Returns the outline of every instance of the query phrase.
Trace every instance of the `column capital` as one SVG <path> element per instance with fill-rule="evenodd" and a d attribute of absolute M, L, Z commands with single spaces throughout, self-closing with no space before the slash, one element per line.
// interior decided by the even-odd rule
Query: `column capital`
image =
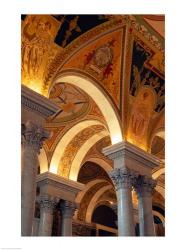
<path fill-rule="evenodd" d="M 50 132 L 47 131 L 40 126 L 38 126 L 32 122 L 30 121 L 29 120 L 26 124 L 22 124 L 21 130 L 22 140 L 22 145 L 25 146 L 29 146 L 33 148 L 38 154 L 43 145 L 44 140 L 50 137 Z"/>
<path fill-rule="evenodd" d="M 137 192 L 137 195 L 140 196 L 152 196 L 153 191 L 157 183 L 158 182 L 150 177 L 144 176 L 139 175 L 141 176 L 138 176 L 135 180 L 133 184 Z"/>
<path fill-rule="evenodd" d="M 63 214 L 63 217 L 70 218 L 72 218 L 76 209 L 77 209 L 77 205 L 73 202 L 64 200 L 61 204 L 61 210 Z"/>
<path fill-rule="evenodd" d="M 47 212 L 53 213 L 53 210 L 57 203 L 57 199 L 55 199 L 55 198 L 51 196 L 46 194 L 47 195 L 42 195 L 40 198 L 40 208 L 41 210 L 45 210 Z"/>
<path fill-rule="evenodd" d="M 132 188 L 133 179 L 135 178 L 136 174 L 137 173 L 133 171 L 128 169 L 129 168 L 117 168 L 109 172 L 110 179 L 111 178 L 115 186 L 116 190 L 120 189 L 121 188 Z"/>

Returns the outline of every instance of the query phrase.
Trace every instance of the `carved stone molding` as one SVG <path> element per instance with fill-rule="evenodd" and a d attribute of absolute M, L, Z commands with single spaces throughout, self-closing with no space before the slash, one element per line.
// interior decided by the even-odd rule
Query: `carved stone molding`
<path fill-rule="evenodd" d="M 41 148 L 42 148 L 44 140 L 48 138 L 49 138 L 50 134 L 51 133 L 45 130 L 40 126 L 35 125 L 35 124 L 30 121 L 29 120 L 26 124 L 22 124 L 21 130 L 22 140 L 22 145 L 26 147 L 26 146 L 30 146 L 33 149 L 38 153 L 39 153 Z"/>
<path fill-rule="evenodd" d="M 40 209 L 44 211 L 48 212 L 52 214 L 56 204 L 57 204 L 57 199 L 56 199 L 53 197 L 49 195 L 42 195 L 40 198 Z"/>
<path fill-rule="evenodd" d="M 109 173 L 109 175 L 113 182 L 115 186 L 116 190 L 123 188 L 127 188 L 131 189 L 132 187 L 133 181 L 136 175 L 137 174 L 133 171 L 130 171 L 130 170 L 126 168 L 122 169 L 121 168 L 117 168 L 115 169 Z"/>
<path fill-rule="evenodd" d="M 41 95 L 30 89 L 25 86 L 22 85 L 21 92 L 21 102 L 22 106 L 31 111 L 38 114 L 43 117 L 46 118 L 52 115 L 58 111 L 59 109 L 59 108 L 56 104 L 52 103 L 49 99 Z"/>
<path fill-rule="evenodd" d="M 123 141 L 116 144 L 106 147 L 102 150 L 103 154 L 114 161 L 114 168 L 123 168 L 127 167 L 132 170 L 134 171 L 138 171 L 140 175 L 144 175 L 151 176 L 152 172 L 152 169 L 159 166 L 160 162 L 160 160 L 156 157 L 149 153 L 130 143 L 126 141 Z"/>
<path fill-rule="evenodd" d="M 155 186 L 156 188 L 157 181 L 149 177 L 145 176 L 140 176 L 135 179 L 133 184 L 137 193 L 138 197 L 145 197 L 149 196 L 148 197 L 152 196 Z"/>
<path fill-rule="evenodd" d="M 73 201 L 78 192 L 83 190 L 85 185 L 81 183 L 70 180 L 57 175 L 49 172 L 45 172 L 37 176 L 37 181 L 39 188 L 40 186 L 41 193 L 46 193 L 50 195 L 54 196 L 60 199 Z"/>

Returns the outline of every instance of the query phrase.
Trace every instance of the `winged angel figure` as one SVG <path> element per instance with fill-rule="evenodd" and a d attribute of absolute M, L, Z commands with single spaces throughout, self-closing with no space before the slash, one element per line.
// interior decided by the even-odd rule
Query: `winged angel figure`
<path fill-rule="evenodd" d="M 137 96 L 138 93 L 142 85 L 143 86 L 145 84 L 150 74 L 149 70 L 145 75 L 145 76 L 141 81 L 141 74 L 143 71 L 143 66 L 140 70 L 140 72 L 137 66 L 133 65 L 133 72 L 134 80 L 131 87 L 131 93 L 132 95 Z"/>

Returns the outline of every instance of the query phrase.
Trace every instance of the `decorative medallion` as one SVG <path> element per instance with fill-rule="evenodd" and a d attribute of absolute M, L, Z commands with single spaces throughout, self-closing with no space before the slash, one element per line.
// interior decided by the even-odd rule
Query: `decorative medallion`
<path fill-rule="evenodd" d="M 102 46 L 95 51 L 94 60 L 94 62 L 98 68 L 102 68 L 106 67 L 109 63 L 111 63 L 113 56 L 113 52 L 111 48 L 109 46 L 105 45 L 103 46 Z"/>
<path fill-rule="evenodd" d="M 87 95 L 87 94 L 77 87 L 74 86 L 70 84 L 64 83 L 58 83 L 53 87 L 49 96 L 50 99 L 53 99 L 60 108 L 59 112 L 58 112 L 47 121 L 54 123 L 52 124 L 53 126 L 57 125 L 62 125 L 62 123 L 68 122 L 73 120 L 77 118 L 83 117 L 85 115 L 89 112 L 90 105 L 90 101 L 88 96 Z"/>

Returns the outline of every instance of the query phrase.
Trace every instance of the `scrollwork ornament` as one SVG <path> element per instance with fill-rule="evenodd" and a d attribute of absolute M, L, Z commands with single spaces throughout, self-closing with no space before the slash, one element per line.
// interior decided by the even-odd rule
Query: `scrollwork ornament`
<path fill-rule="evenodd" d="M 23 123 L 22 126 L 21 132 L 22 138 L 22 145 L 25 146 L 30 146 L 38 153 L 39 153 L 41 148 L 42 148 L 44 140 L 48 138 L 49 138 L 50 134 L 51 133 L 45 130 L 41 127 L 36 125 L 30 121 L 29 121 L 24 125 Z"/>
<path fill-rule="evenodd" d="M 57 200 L 54 200 L 56 199 L 48 195 L 43 195 L 42 197 L 41 195 L 40 202 L 40 209 L 45 211 L 48 212 L 53 213 L 53 209 L 54 209 L 57 203 Z"/>
<path fill-rule="evenodd" d="M 134 183 L 134 186 L 138 196 L 148 196 L 148 197 L 152 196 L 154 189 L 157 183 L 157 181 L 149 177 L 145 176 L 139 176 Z"/>
<path fill-rule="evenodd" d="M 130 188 L 131 190 L 134 176 L 134 173 L 128 169 L 126 168 L 123 169 L 117 168 L 115 169 L 109 173 L 109 175 L 113 182 L 115 186 L 116 190 L 123 188 Z"/>
<path fill-rule="evenodd" d="M 63 218 L 72 218 L 77 208 L 76 204 L 74 202 L 68 201 L 64 201 L 61 205 L 62 215 L 63 213 Z"/>

